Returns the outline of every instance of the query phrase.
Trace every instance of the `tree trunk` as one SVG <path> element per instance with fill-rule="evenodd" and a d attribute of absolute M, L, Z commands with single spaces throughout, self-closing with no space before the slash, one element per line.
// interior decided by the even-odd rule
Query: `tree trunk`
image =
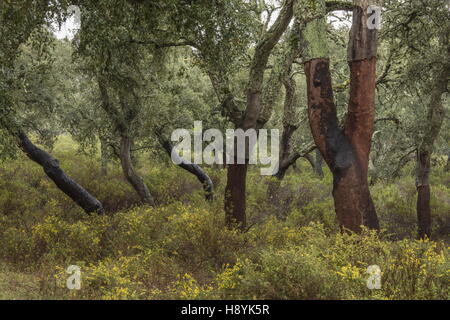
<path fill-rule="evenodd" d="M 309 22 L 303 35 L 303 54 L 306 61 L 304 67 L 307 82 L 308 114 L 312 135 L 317 146 L 333 175 L 333 195 L 336 213 L 341 229 L 356 232 L 361 232 L 361 225 L 374 229 L 379 229 L 379 223 L 371 197 L 367 178 L 369 155 L 374 124 L 375 100 L 376 30 L 367 29 L 367 1 L 357 1 L 354 9 L 348 49 L 348 60 L 350 68 L 350 98 L 347 116 L 344 129 L 340 128 L 337 117 L 336 107 L 334 102 L 326 41 L 326 24 L 325 17 Z"/>
<path fill-rule="evenodd" d="M 359 149 L 339 126 L 334 103 L 329 70 L 329 61 L 324 59 L 315 59 L 305 63 L 305 73 L 307 78 L 308 96 L 308 112 L 312 133 L 317 146 L 333 174 L 333 194 L 338 221 L 343 229 L 359 232 L 362 224 L 371 228 L 378 229 L 378 222 L 373 203 L 370 196 L 367 179 L 368 163 L 368 147 L 363 145 Z M 364 158 L 367 162 L 363 164 Z"/>
<path fill-rule="evenodd" d="M 87 213 L 97 212 L 99 214 L 104 214 L 104 209 L 101 203 L 82 187 L 71 178 L 61 169 L 58 161 L 45 151 L 35 146 L 23 132 L 19 132 L 17 136 L 19 140 L 19 146 L 29 158 L 43 167 L 44 171 L 47 175 L 56 185 L 56 186 L 75 202 Z"/>
<path fill-rule="evenodd" d="M 137 173 L 134 168 L 131 157 L 131 152 L 130 150 L 132 142 L 130 138 L 126 136 L 122 136 L 121 141 L 120 158 L 123 172 L 127 180 L 132 186 L 135 190 L 139 196 L 142 202 L 151 206 L 155 206 L 155 202 L 149 191 L 149 190 L 144 181 Z"/>
<path fill-rule="evenodd" d="M 173 145 L 169 141 L 165 140 L 160 140 L 160 142 L 166 152 L 167 152 L 170 158 L 174 156 L 178 158 L 177 162 L 180 167 L 196 176 L 199 181 L 202 185 L 205 193 L 205 199 L 208 201 L 214 201 L 214 185 L 212 181 L 205 171 L 201 167 L 196 164 L 191 163 L 187 163 L 184 159 L 180 159 L 180 157 L 176 154 L 172 155 Z"/>
<path fill-rule="evenodd" d="M 450 75 L 450 46 L 448 49 L 448 61 L 444 62 L 443 67 L 437 76 L 434 83 L 428 107 L 427 122 L 426 131 L 417 153 L 417 163 L 416 186 L 418 192 L 417 203 L 418 231 L 419 238 L 430 238 L 431 234 L 431 219 L 430 196 L 429 175 L 431 164 L 431 158 L 433 151 L 433 146 L 435 141 L 438 136 L 441 129 L 445 113 L 442 101 L 442 95 L 447 91 L 448 79 Z"/>
<path fill-rule="evenodd" d="M 319 150 L 317 149 L 316 148 L 315 152 L 314 171 L 320 179 L 322 179 L 324 178 L 323 167 L 322 169 L 323 158 Z"/>
<path fill-rule="evenodd" d="M 418 154 L 417 165 L 416 187 L 418 192 L 417 199 L 417 204 L 416 206 L 418 222 L 418 234 L 420 239 L 426 238 L 431 236 L 431 218 L 430 195 L 430 188 L 428 178 L 429 177 L 430 165 L 431 152 L 424 151 Z"/>
<path fill-rule="evenodd" d="M 246 109 L 242 116 L 234 122 L 236 129 L 243 129 L 244 131 L 257 128 L 258 120 L 261 113 L 262 105 L 262 96 L 264 75 L 270 54 L 287 28 L 292 18 L 294 1 L 292 0 L 285 0 L 277 18 L 270 28 L 257 43 L 249 72 L 249 78 L 246 93 Z M 238 165 L 235 158 L 235 164 L 227 164 L 227 184 L 225 189 L 224 206 L 226 218 L 226 223 L 231 227 L 236 225 L 243 230 L 246 228 L 246 196 L 245 192 L 246 186 L 246 175 L 248 167 L 248 163 Z M 232 113 L 229 119 L 235 119 Z"/>
<path fill-rule="evenodd" d="M 246 228 L 246 177 L 248 166 L 248 164 L 237 164 L 237 160 L 236 158 L 234 164 L 227 164 L 227 184 L 225 190 L 225 197 L 224 206 L 226 217 L 226 224 L 230 227 L 237 227 L 243 230 Z"/>
<path fill-rule="evenodd" d="M 303 157 L 310 163 L 312 169 L 315 174 L 321 178 L 323 178 L 322 161 L 323 158 L 322 157 L 319 150 L 317 148 L 314 156 L 310 154 L 307 154 Z"/>

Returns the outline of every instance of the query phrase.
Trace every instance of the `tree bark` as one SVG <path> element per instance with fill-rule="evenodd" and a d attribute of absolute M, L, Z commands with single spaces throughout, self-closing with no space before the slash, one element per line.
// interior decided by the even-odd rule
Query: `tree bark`
<path fill-rule="evenodd" d="M 101 97 L 103 110 L 108 114 L 115 125 L 117 130 L 120 134 L 120 148 L 119 157 L 121 162 L 122 170 L 126 179 L 132 186 L 138 195 L 142 202 L 151 206 L 155 206 L 155 202 L 149 190 L 142 177 L 138 175 L 134 167 L 135 159 L 134 160 L 131 151 L 133 141 L 129 134 L 131 123 L 136 117 L 134 110 L 130 110 L 130 106 L 126 103 L 124 95 L 120 95 L 120 102 L 122 106 L 122 110 L 126 115 L 122 114 L 111 101 L 105 81 L 99 77 L 97 79 Z"/>
<path fill-rule="evenodd" d="M 441 129 L 445 113 L 442 101 L 442 96 L 447 90 L 448 81 L 450 74 L 450 46 L 448 52 L 448 61 L 444 62 L 443 68 L 437 76 L 431 93 L 430 101 L 428 105 L 427 124 L 425 134 L 417 152 L 417 162 L 416 185 L 418 194 L 417 201 L 418 234 L 420 238 L 430 238 L 431 234 L 431 218 L 430 195 L 429 175 L 431 164 L 431 158 L 433 151 L 433 146 L 435 141 L 438 136 Z"/>
<path fill-rule="evenodd" d="M 19 142 L 19 146 L 30 159 L 42 166 L 44 171 L 51 180 L 55 183 L 57 187 L 73 200 L 76 203 L 87 213 L 91 213 L 95 212 L 99 214 L 104 214 L 104 209 L 101 203 L 87 191 L 66 174 L 60 167 L 58 160 L 51 156 L 50 154 L 34 145 L 23 132 L 19 132 L 17 135 Z"/>
<path fill-rule="evenodd" d="M 315 152 L 314 171 L 319 178 L 322 179 L 324 178 L 323 167 L 322 169 L 323 158 L 319 150 L 317 149 L 316 148 Z"/>
<path fill-rule="evenodd" d="M 149 190 L 143 179 L 137 173 L 133 165 L 131 157 L 131 150 L 130 152 L 132 142 L 130 138 L 124 135 L 121 137 L 120 148 L 120 158 L 123 172 L 127 180 L 132 186 L 135 190 L 139 196 L 142 202 L 151 206 L 155 206 L 155 202 L 149 191 Z"/>
<path fill-rule="evenodd" d="M 226 223 L 228 227 L 233 228 L 237 227 L 243 231 L 246 227 L 246 177 L 248 166 L 248 164 L 237 164 L 237 160 L 236 158 L 234 164 L 227 164 L 227 184 L 225 188 L 225 197 L 224 206 L 226 217 Z"/>
<path fill-rule="evenodd" d="M 339 127 L 331 82 L 331 77 L 327 50 L 319 39 L 324 38 L 326 34 L 326 24 L 324 18 L 309 23 L 304 33 L 305 54 L 307 59 L 304 66 L 307 82 L 308 114 L 311 130 L 316 144 L 333 175 L 333 195 L 337 217 L 342 230 L 360 232 L 363 225 L 372 229 L 380 229 L 374 205 L 370 195 L 367 177 L 369 155 L 374 124 L 375 104 L 376 31 L 368 29 L 366 25 L 367 17 L 367 1 L 359 1 L 353 11 L 353 18 L 348 50 L 348 60 L 351 74 L 350 97 L 347 116 L 344 129 Z"/>
<path fill-rule="evenodd" d="M 205 199 L 208 201 L 214 201 L 214 185 L 212 181 L 208 175 L 201 167 L 196 164 L 191 163 L 187 163 L 184 159 L 180 159 L 180 158 L 177 154 L 172 155 L 173 145 L 167 140 L 161 140 L 160 138 L 160 143 L 169 156 L 170 157 L 174 156 L 178 158 L 178 166 L 191 173 L 196 176 L 199 181 L 202 185 L 205 193 Z"/>
<path fill-rule="evenodd" d="M 269 57 L 273 49 L 287 28 L 293 16 L 293 10 L 294 0 L 284 0 L 282 8 L 276 20 L 272 26 L 263 36 L 256 46 L 255 51 L 249 73 L 249 79 L 246 92 L 247 98 L 245 111 L 240 119 L 234 123 L 236 128 L 245 130 L 257 128 L 257 124 L 262 108 L 262 89 L 265 71 Z M 243 231 L 246 226 L 246 196 L 245 192 L 246 186 L 246 175 L 248 167 L 248 163 L 244 164 L 237 164 L 235 159 L 235 164 L 227 164 L 227 185 L 225 189 L 224 207 L 226 218 L 226 223 L 231 227 L 238 225 Z"/>

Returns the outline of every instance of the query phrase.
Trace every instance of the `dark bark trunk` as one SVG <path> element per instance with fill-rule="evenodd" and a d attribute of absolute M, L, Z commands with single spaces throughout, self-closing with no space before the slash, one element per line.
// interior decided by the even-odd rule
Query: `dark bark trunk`
<path fill-rule="evenodd" d="M 306 148 L 299 152 L 294 152 L 290 154 L 283 158 L 280 158 L 280 162 L 279 169 L 278 173 L 275 175 L 279 180 L 283 180 L 284 177 L 287 171 L 291 166 L 295 166 L 296 162 L 299 158 L 304 157 L 308 160 L 309 156 L 309 154 L 315 149 L 316 149 L 315 145 L 310 144 L 310 145 L 306 147 Z"/>
<path fill-rule="evenodd" d="M 323 168 L 322 169 L 323 158 L 319 150 L 317 148 L 315 151 L 314 171 L 321 179 L 324 177 Z"/>
<path fill-rule="evenodd" d="M 99 214 L 104 214 L 104 209 L 101 203 L 81 186 L 78 184 L 61 169 L 58 161 L 45 151 L 35 146 L 23 132 L 19 132 L 17 136 L 19 140 L 19 146 L 29 158 L 43 167 L 44 171 L 51 180 L 55 183 L 58 188 L 62 191 L 81 207 L 86 213 L 91 213 L 96 212 Z"/>
<path fill-rule="evenodd" d="M 130 138 L 122 135 L 121 140 L 120 158 L 123 172 L 127 180 L 132 186 L 135 190 L 139 196 L 142 202 L 151 206 L 155 206 L 155 202 L 149 191 L 149 190 L 143 179 L 138 175 L 133 166 L 130 149 L 132 142 Z"/>
<path fill-rule="evenodd" d="M 205 171 L 201 167 L 196 164 L 191 163 L 187 163 L 184 159 L 180 159 L 179 155 L 174 154 L 173 156 L 177 157 L 178 166 L 191 173 L 196 176 L 199 181 L 202 185 L 205 193 L 205 199 L 209 201 L 214 201 L 214 185 L 212 181 Z M 159 140 L 164 149 L 171 158 L 172 154 L 173 145 L 169 141 L 165 140 Z"/>
<path fill-rule="evenodd" d="M 243 230 L 246 228 L 246 177 L 248 164 L 237 164 L 237 159 L 235 159 L 235 164 L 227 164 L 227 184 L 225 190 L 225 197 L 224 206 L 226 217 L 226 224 L 231 228 L 237 227 Z"/>
<path fill-rule="evenodd" d="M 430 169 L 430 165 L 431 153 L 426 151 L 418 154 L 418 160 L 417 177 L 416 186 L 418 194 L 417 199 L 417 204 L 416 211 L 417 209 L 418 227 L 418 236 L 422 239 L 431 236 L 431 218 L 430 195 L 430 188 L 428 180 L 429 173 Z"/>

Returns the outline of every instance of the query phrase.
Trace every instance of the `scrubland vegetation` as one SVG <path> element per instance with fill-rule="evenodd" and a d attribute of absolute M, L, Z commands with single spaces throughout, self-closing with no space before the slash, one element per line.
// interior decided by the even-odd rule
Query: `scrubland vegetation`
<path fill-rule="evenodd" d="M 431 200 L 434 232 L 432 240 L 416 240 L 415 190 L 410 168 L 405 168 L 404 177 L 390 184 L 376 184 L 371 189 L 380 219 L 382 232 L 365 231 L 359 235 L 340 234 L 337 226 L 331 193 L 331 174 L 326 170 L 323 181 L 316 176 L 307 162 L 299 161 L 299 167 L 289 172 L 273 202 L 267 200 L 267 186 L 273 178 L 260 176 L 258 170 L 251 172 L 248 196 L 249 230 L 244 233 L 226 228 L 223 217 L 223 200 L 219 197 L 212 203 L 205 202 L 200 184 L 194 177 L 169 163 L 149 166 L 147 157 L 139 159 L 140 170 L 160 203 L 156 208 L 141 206 L 123 177 L 118 164 L 111 164 L 107 176 L 100 176 L 99 162 L 95 157 L 78 154 L 76 145 L 68 137 L 61 137 L 54 150 L 64 168 L 102 201 L 109 214 L 88 216 L 55 187 L 38 166 L 24 158 L 0 165 L 0 244 L 0 286 L 1 298 L 96 299 L 448 299 L 450 275 L 450 173 L 443 174 L 442 168 L 435 167 L 432 174 L 433 191 Z M 77 264 L 82 269 L 82 290 L 66 290 L 66 267 Z M 368 290 L 366 283 L 369 276 L 366 272 L 368 265 L 379 265 L 382 273 L 382 290 Z M 226 170 L 218 168 L 207 170 L 218 188 L 223 188 Z"/>
<path fill-rule="evenodd" d="M 450 299 L 450 99 L 450 9 L 448 0 L 150 0 L 0 0 L 0 299 Z M 270 172 L 262 156 L 255 165 L 247 138 L 270 143 Z M 222 148 L 228 129 L 235 132 L 236 147 Z M 81 287 L 71 287 L 67 281 L 77 274 L 80 269 Z M 263 143 L 256 145 L 259 156 L 267 150 Z"/>

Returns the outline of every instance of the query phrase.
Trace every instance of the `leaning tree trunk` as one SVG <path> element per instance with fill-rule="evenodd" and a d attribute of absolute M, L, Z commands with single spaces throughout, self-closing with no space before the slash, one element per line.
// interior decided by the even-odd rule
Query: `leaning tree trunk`
<path fill-rule="evenodd" d="M 337 217 L 342 229 L 360 233 L 362 225 L 375 229 L 380 229 L 374 205 L 369 192 L 369 185 L 367 180 L 369 155 L 374 124 L 375 104 L 375 82 L 376 48 L 377 44 L 376 30 L 369 30 L 366 25 L 367 17 L 367 1 L 357 1 L 353 14 L 352 27 L 350 33 L 348 53 L 348 60 L 350 68 L 350 98 L 345 128 L 339 126 L 331 82 L 328 54 L 326 47 L 326 23 L 325 18 L 317 19 L 309 23 L 306 28 L 303 41 L 304 47 L 303 54 L 306 60 L 304 67 L 307 82 L 308 114 L 311 130 L 316 144 L 333 175 L 333 195 Z"/>
<path fill-rule="evenodd" d="M 176 153 L 172 154 L 173 146 L 168 140 L 164 140 L 160 138 L 160 142 L 162 146 L 169 156 L 170 157 L 177 162 L 180 167 L 196 176 L 199 181 L 202 185 L 205 193 L 205 199 L 209 201 L 214 200 L 214 185 L 212 181 L 208 175 L 201 167 L 196 164 L 187 162 L 183 159 L 179 157 Z M 174 156 L 177 159 L 173 159 Z"/>
<path fill-rule="evenodd" d="M 19 146 L 29 158 L 43 167 L 44 171 L 47 175 L 56 185 L 56 186 L 75 202 L 87 213 L 97 212 L 99 214 L 104 214 L 104 209 L 101 203 L 87 191 L 66 174 L 60 167 L 58 160 L 54 158 L 45 151 L 35 146 L 23 132 L 19 132 L 17 135 L 19 142 Z"/>
<path fill-rule="evenodd" d="M 450 49 L 449 52 L 449 60 L 444 65 L 439 75 L 436 77 L 428 107 L 427 123 L 426 132 L 417 152 L 417 162 L 416 185 L 418 194 L 417 201 L 418 232 L 419 238 L 431 237 L 431 217 L 430 196 L 429 175 L 431 164 L 431 158 L 434 143 L 441 129 L 445 112 L 442 101 L 442 96 L 447 90 L 448 79 L 450 75 Z"/>
<path fill-rule="evenodd" d="M 131 154 L 131 146 L 132 142 L 130 138 L 125 135 L 121 137 L 120 146 L 120 158 L 123 172 L 127 180 L 132 186 L 135 190 L 139 196 L 142 202 L 151 206 L 155 206 L 155 202 L 149 191 L 149 190 L 142 177 L 138 175 L 133 165 Z"/>

